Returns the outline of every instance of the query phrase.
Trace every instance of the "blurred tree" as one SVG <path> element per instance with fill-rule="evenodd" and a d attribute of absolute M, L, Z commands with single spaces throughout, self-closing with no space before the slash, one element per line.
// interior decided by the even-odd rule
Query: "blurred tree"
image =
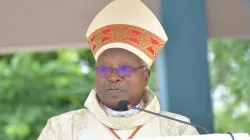
<path fill-rule="evenodd" d="M 37 139 L 38 134 L 39 134 L 49 118 L 62 113 L 81 108 L 89 92 L 94 86 L 94 71 L 90 71 L 86 74 L 81 71 L 81 65 L 77 62 L 83 57 L 92 58 L 90 51 L 86 50 L 77 51 L 75 50 L 69 50 L 65 51 L 61 51 L 52 53 L 47 53 L 17 54 L 0 58 L 0 80 L 1 78 L 0 87 L 0 108 L 1 112 L 0 119 L 0 132 L 0 138 L 4 139 L 23 139 L 32 140 Z M 84 59 L 93 66 L 93 60 L 89 59 Z"/>
<path fill-rule="evenodd" d="M 43 53 L 26 53 L 1 56 L 0 59 L 0 113 L 1 111 L 0 120 L 0 140 L 33 140 L 37 138 L 50 117 L 70 111 L 82 108 L 85 100 L 87 97 L 91 89 L 95 87 L 94 82 L 95 77 L 94 73 L 95 61 L 90 50 L 86 49 L 80 50 L 75 50 L 62 50 L 57 52 Z M 150 81 L 150 86 L 154 90 L 156 89 L 154 68 L 153 66 Z"/>
<path fill-rule="evenodd" d="M 218 103 L 214 105 L 216 131 L 224 133 L 225 132 L 242 132 L 242 131 L 250 133 L 250 109 L 249 111 L 250 103 L 250 41 L 217 41 L 213 40 L 209 42 L 210 48 L 210 53 L 209 57 L 210 59 L 212 90 L 214 91 L 213 96 L 216 100 L 214 101 Z"/>

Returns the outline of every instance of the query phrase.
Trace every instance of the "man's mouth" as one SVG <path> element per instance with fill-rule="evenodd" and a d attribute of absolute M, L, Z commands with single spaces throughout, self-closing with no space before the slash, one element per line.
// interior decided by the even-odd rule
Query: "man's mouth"
<path fill-rule="evenodd" d="M 115 94 L 117 94 L 123 91 L 122 89 L 116 88 L 111 88 L 107 90 L 107 92 Z"/>

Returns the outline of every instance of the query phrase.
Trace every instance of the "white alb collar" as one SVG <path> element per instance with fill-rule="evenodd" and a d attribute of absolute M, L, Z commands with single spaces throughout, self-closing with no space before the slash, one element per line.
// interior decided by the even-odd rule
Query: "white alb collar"
<path fill-rule="evenodd" d="M 113 117 L 129 117 L 135 115 L 141 111 L 133 109 L 132 109 L 125 111 L 116 111 L 108 107 L 103 104 L 102 105 L 103 107 L 108 116 Z M 143 103 L 142 99 L 139 104 L 135 107 L 140 108 L 141 108 Z"/>

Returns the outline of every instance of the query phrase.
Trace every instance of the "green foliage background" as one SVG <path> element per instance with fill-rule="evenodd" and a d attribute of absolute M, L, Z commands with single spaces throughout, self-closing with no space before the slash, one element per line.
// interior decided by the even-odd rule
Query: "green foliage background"
<path fill-rule="evenodd" d="M 81 50 L 64 50 L 56 52 L 46 53 L 26 53 L 3 56 L 0 57 L 0 130 L 0 140 L 36 140 L 41 131 L 50 117 L 63 113 L 77 109 L 82 108 L 85 100 L 87 97 L 91 89 L 94 88 L 95 77 L 94 72 L 95 61 L 90 50 L 85 49 Z M 154 67 L 152 67 L 152 74 L 150 80 L 150 86 L 152 90 L 156 90 L 155 73 Z M 90 72 L 85 74 L 81 70 L 80 62 L 84 62 L 88 64 L 90 68 Z"/>
<path fill-rule="evenodd" d="M 212 91 L 215 91 L 219 87 L 225 90 L 218 90 L 217 93 L 221 94 L 219 98 L 221 105 L 217 107 L 214 107 L 215 121 L 215 127 L 217 132 L 245 132 L 250 133 L 250 109 L 249 111 L 250 103 L 250 41 L 244 41 L 240 40 L 236 41 L 218 41 L 214 40 L 209 42 L 210 47 L 213 59 L 211 59 L 210 64 L 211 77 Z"/>
<path fill-rule="evenodd" d="M 81 50 L 62 50 L 57 52 L 43 53 L 28 53 L 0 56 L 0 140 L 33 140 L 37 138 L 49 118 L 56 115 L 83 107 L 84 102 L 90 91 L 94 86 L 95 79 L 94 74 L 94 70 L 95 62 L 90 50 L 85 49 Z M 242 131 L 250 133 L 250 113 L 249 109 L 250 103 L 250 41 L 209 41 L 210 54 L 212 54 L 212 59 L 210 59 L 211 90 L 214 91 L 220 87 L 226 88 L 227 94 L 222 94 L 219 98 L 222 106 L 214 107 L 215 124 L 216 132 L 238 132 Z M 150 86 L 153 91 L 157 91 L 155 67 L 151 68 Z M 84 61 L 89 65 L 90 69 L 89 73 L 82 72 L 80 63 Z"/>

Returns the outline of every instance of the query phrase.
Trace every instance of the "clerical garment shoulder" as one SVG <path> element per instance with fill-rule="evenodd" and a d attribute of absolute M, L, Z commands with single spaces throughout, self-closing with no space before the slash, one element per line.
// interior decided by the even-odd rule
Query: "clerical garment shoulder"
<path fill-rule="evenodd" d="M 117 139 L 111 132 L 108 127 L 103 124 L 97 120 L 94 116 L 89 113 L 87 109 L 82 109 L 70 112 L 54 117 L 50 119 L 37 140 L 84 140 L 84 138 L 89 139 Z M 152 120 L 142 126 L 142 128 L 138 131 L 134 137 L 135 138 L 150 137 L 169 136 L 192 135 L 199 134 L 194 127 L 184 124 L 167 119 L 159 117 L 153 117 Z M 126 139 L 131 135 L 136 128 L 137 127 L 129 129 L 113 129 L 121 138 Z M 162 114 L 178 119 L 189 122 L 189 119 L 183 116 L 167 112 L 161 112 Z"/>
<path fill-rule="evenodd" d="M 100 104 L 96 97 L 96 92 L 93 88 L 85 103 L 85 108 L 73 111 L 56 116 L 49 119 L 45 127 L 37 140 L 69 140 L 100 139 L 108 139 L 110 140 L 118 138 L 111 132 L 110 128 L 122 139 L 128 139 L 131 134 L 135 131 L 138 126 L 142 126 L 139 131 L 135 134 L 133 138 L 141 138 L 145 137 L 149 138 L 157 137 L 189 135 L 193 135 L 198 134 L 197 130 L 193 127 L 188 125 L 164 118 L 143 112 L 139 112 L 139 113 L 133 116 L 129 117 L 120 117 L 116 118 L 108 116 Z M 143 97 L 144 109 L 172 117 L 183 121 L 190 122 L 188 118 L 183 116 L 168 112 L 164 112 L 160 111 L 160 106 L 158 100 L 153 92 L 148 89 L 145 93 Z"/>

